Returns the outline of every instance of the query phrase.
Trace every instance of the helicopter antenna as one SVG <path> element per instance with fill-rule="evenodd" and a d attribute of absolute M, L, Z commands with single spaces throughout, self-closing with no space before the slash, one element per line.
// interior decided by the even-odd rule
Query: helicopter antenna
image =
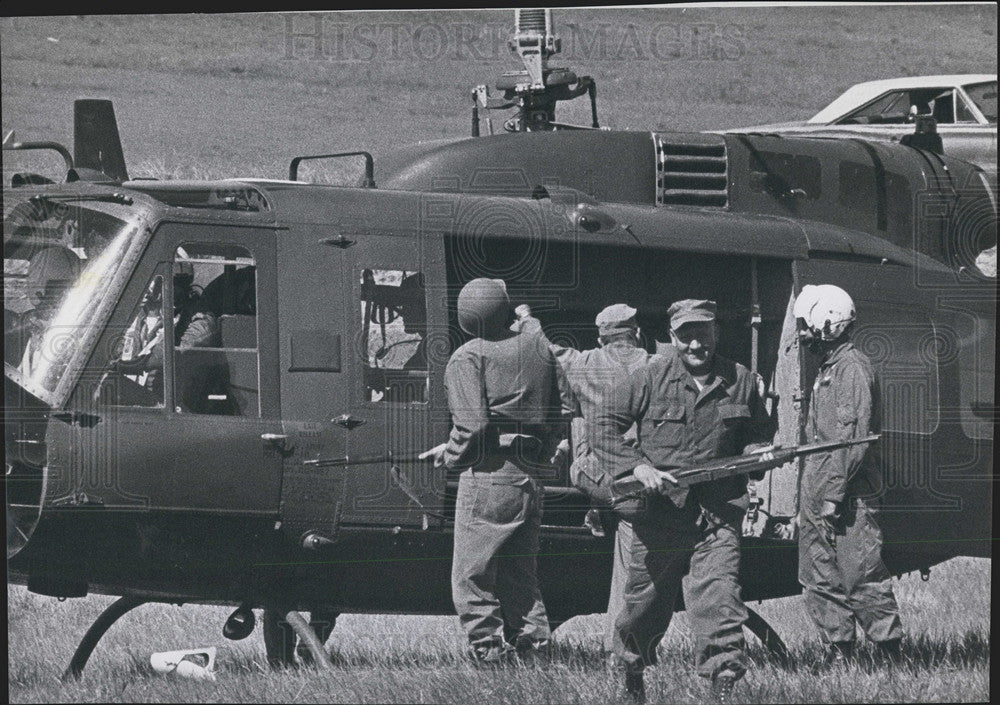
<path fill-rule="evenodd" d="M 561 129 L 594 129 L 599 128 L 596 105 L 596 84 L 590 76 L 578 76 L 568 68 L 549 67 L 549 58 L 561 51 L 561 39 L 553 30 L 551 9 L 516 9 L 515 14 L 515 30 L 507 45 L 524 66 L 524 70 L 503 73 L 496 82 L 496 89 L 503 91 L 503 98 L 490 97 L 486 84 L 473 88 L 472 136 L 480 136 L 480 106 L 487 112 L 494 109 L 517 108 L 517 113 L 503 124 L 507 132 L 546 131 Z M 592 123 L 589 127 L 556 122 L 555 109 L 558 102 L 575 98 L 588 93 L 591 101 Z M 488 131 L 493 134 L 492 120 L 487 116 Z"/>

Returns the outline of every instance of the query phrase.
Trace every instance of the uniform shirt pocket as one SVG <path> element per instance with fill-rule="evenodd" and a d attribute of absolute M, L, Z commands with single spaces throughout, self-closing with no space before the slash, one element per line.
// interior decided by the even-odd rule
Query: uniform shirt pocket
<path fill-rule="evenodd" d="M 658 447 L 676 448 L 680 446 L 684 438 L 686 411 L 685 406 L 681 404 L 671 404 L 658 407 L 651 408 L 646 417 L 643 430 L 643 441 Z"/>
<path fill-rule="evenodd" d="M 744 443 L 745 430 L 751 417 L 749 406 L 743 403 L 718 404 L 717 411 L 719 421 L 712 433 L 716 450 L 723 455 L 739 454 Z"/>

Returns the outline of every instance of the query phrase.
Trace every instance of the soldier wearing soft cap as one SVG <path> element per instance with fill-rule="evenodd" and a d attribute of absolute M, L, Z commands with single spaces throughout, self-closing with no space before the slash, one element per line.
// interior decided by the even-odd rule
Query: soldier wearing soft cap
<path fill-rule="evenodd" d="M 688 299 L 674 303 L 669 310 L 673 348 L 667 348 L 616 388 L 610 403 L 597 410 L 595 447 L 600 468 L 613 479 L 631 473 L 650 493 L 633 512 L 633 538 L 625 594 L 625 606 L 616 623 L 615 651 L 625 666 L 625 690 L 635 701 L 645 700 L 644 669 L 657 663 L 656 650 L 669 625 L 681 587 L 695 642 L 697 674 L 710 680 L 719 698 L 726 701 L 747 667 L 742 627 L 748 616 L 738 584 L 740 526 L 749 502 L 745 477 L 731 477 L 698 485 L 690 489 L 680 487 L 670 471 L 711 460 L 756 451 L 770 442 L 774 430 L 759 393 L 759 378 L 746 368 L 715 353 L 718 336 L 714 301 Z M 635 423 L 638 427 L 638 446 L 628 443 L 623 435 Z"/>
<path fill-rule="evenodd" d="M 563 370 L 575 398 L 576 408 L 572 424 L 573 462 L 570 468 L 570 482 L 590 493 L 608 491 L 606 475 L 599 468 L 593 449 L 594 421 L 598 408 L 609 403 L 609 396 L 617 385 L 625 382 L 629 375 L 647 364 L 652 357 L 640 344 L 640 329 L 636 320 L 637 309 L 623 303 L 617 303 L 600 310 L 594 321 L 598 331 L 599 347 L 583 351 L 549 342 L 549 346 Z M 632 526 L 627 520 L 619 519 L 615 535 L 612 581 L 607 611 L 605 646 L 608 651 L 613 650 L 615 621 L 623 607 L 625 578 L 630 557 Z M 587 515 L 586 524 L 596 535 L 603 535 L 607 514 L 593 509 Z M 540 321 L 530 315 L 530 309 L 518 306 L 521 330 L 541 331 Z M 634 443 L 635 433 L 634 427 L 625 433 Z"/>

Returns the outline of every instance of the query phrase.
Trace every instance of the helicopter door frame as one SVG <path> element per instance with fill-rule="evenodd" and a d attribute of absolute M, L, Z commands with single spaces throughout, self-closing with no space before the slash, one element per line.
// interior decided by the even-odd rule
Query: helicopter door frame
<path fill-rule="evenodd" d="M 165 274 L 163 301 L 173 301 L 172 268 L 176 249 L 185 243 L 231 245 L 251 252 L 255 269 L 259 411 L 242 415 L 209 414 L 178 410 L 174 388 L 175 347 L 164 351 L 164 407 L 114 407 L 113 417 L 117 422 L 119 482 L 124 493 L 143 498 L 144 508 L 161 511 L 234 514 L 278 517 L 282 466 L 282 449 L 274 442 L 281 434 L 278 398 L 277 349 L 277 284 L 275 266 L 276 235 L 274 229 L 172 221 L 162 221 L 156 229 L 146 257 L 156 259 L 155 272 Z M 113 319 L 121 324 L 134 310 L 134 301 L 122 301 Z M 173 338 L 173 320 L 164 316 L 166 340 Z M 149 279 L 149 272 L 140 266 L 134 276 Z M 81 438 L 81 448 L 101 441 L 96 436 L 89 442 Z M 129 291 L 144 290 L 146 280 Z"/>
<path fill-rule="evenodd" d="M 433 233 L 401 234 L 372 232 L 366 234 L 347 250 L 346 275 L 350 278 L 345 339 L 349 341 L 343 368 L 349 372 L 350 390 L 344 407 L 331 421 L 345 429 L 344 498 L 351 498 L 340 510 L 339 523 L 359 525 L 427 526 L 439 525 L 445 490 L 444 472 L 416 456 L 446 437 L 448 420 L 439 410 L 447 408 L 442 379 L 451 344 L 448 334 L 442 235 Z"/>

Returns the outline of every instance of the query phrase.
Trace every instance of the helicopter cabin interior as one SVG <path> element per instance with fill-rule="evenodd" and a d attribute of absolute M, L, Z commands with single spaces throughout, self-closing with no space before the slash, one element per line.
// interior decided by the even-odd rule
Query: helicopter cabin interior
<path fill-rule="evenodd" d="M 366 259 L 354 275 L 354 287 L 360 298 L 361 344 L 358 356 L 364 379 L 363 402 L 385 407 L 395 422 L 385 426 L 390 447 L 408 447 L 399 428 L 433 427 L 425 448 L 447 438 L 448 418 L 442 378 L 450 353 L 466 339 L 457 323 L 457 295 L 464 283 L 481 276 L 504 279 L 513 305 L 527 304 L 552 343 L 584 350 L 598 346 L 594 316 L 610 303 L 625 302 L 637 308 L 643 344 L 651 353 L 670 343 L 667 310 L 672 302 L 686 298 L 706 298 L 718 302 L 719 353 L 760 373 L 765 382 L 767 409 L 779 419 L 779 441 L 787 445 L 799 442 L 799 409 L 793 398 L 800 385 L 800 367 L 791 308 L 793 282 L 791 261 L 783 259 L 670 251 L 628 246 L 503 237 L 470 238 L 452 235 L 444 237 L 444 287 L 434 281 L 435 266 L 421 272 L 416 262 L 379 269 Z M 774 470 L 757 489 L 765 510 L 780 517 L 795 514 L 795 467 Z M 570 485 L 567 472 L 547 479 L 551 509 L 574 500 L 556 489 Z M 443 509 L 452 511 L 456 478 L 450 476 Z"/>
<path fill-rule="evenodd" d="M 597 244 L 547 242 L 540 250 L 539 243 L 530 239 L 482 238 L 474 246 L 458 238 L 446 239 L 445 250 L 448 279 L 448 318 L 451 330 L 457 330 L 456 294 L 465 282 L 480 275 L 504 278 L 513 305 L 528 304 L 552 343 L 582 350 L 598 347 L 595 315 L 608 304 L 623 302 L 636 308 L 643 346 L 651 353 L 671 343 L 667 310 L 676 299 L 701 298 L 717 301 L 719 330 L 718 353 L 760 373 L 765 383 L 767 409 L 779 422 L 778 441 L 788 446 L 799 442 L 799 411 L 794 399 L 800 386 L 800 363 L 791 306 L 793 298 L 792 264 L 788 260 L 737 255 L 705 254 Z M 796 511 L 796 467 L 777 468 L 756 488 L 766 511 L 775 516 L 792 516 Z M 569 483 L 564 476 L 558 483 Z"/>

